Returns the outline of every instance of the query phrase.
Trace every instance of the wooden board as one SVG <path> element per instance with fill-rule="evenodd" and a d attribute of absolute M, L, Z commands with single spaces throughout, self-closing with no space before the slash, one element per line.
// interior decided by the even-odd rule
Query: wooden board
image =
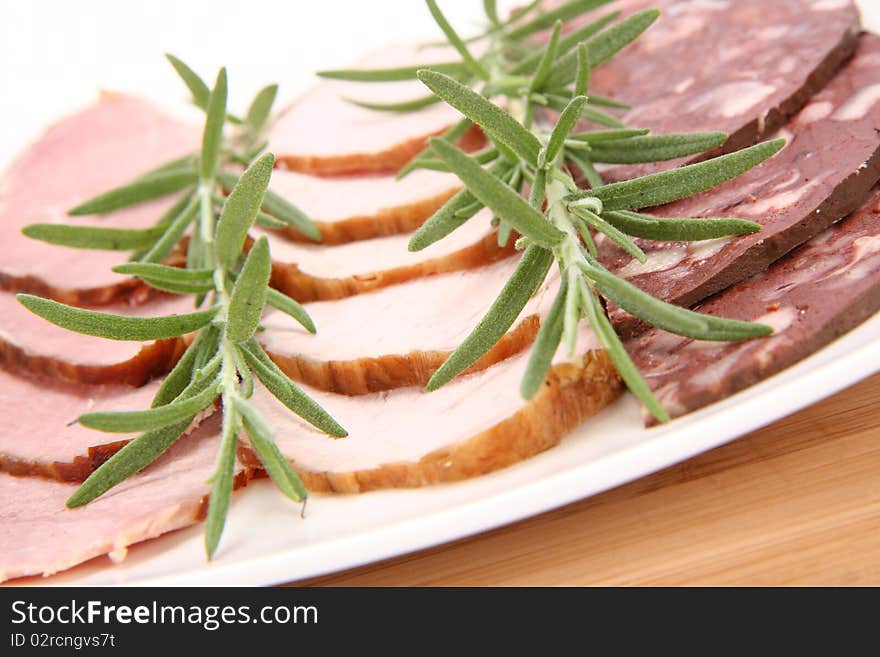
<path fill-rule="evenodd" d="M 296 584 L 344 586 L 721 585 L 880 585 L 880 378 L 880 374 L 827 400 L 732 443 L 612 491 L 505 528 L 412 555 Z"/>

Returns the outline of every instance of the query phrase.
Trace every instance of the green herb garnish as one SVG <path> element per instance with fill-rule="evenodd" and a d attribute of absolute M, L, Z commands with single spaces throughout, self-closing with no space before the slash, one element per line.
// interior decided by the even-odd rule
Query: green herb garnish
<path fill-rule="evenodd" d="M 421 250 L 460 227 L 485 206 L 500 219 L 499 242 L 506 242 L 510 230 L 519 232 L 518 248 L 525 249 L 520 264 L 485 317 L 431 378 L 427 390 L 435 390 L 466 370 L 505 334 L 555 262 L 562 278 L 558 294 L 536 338 L 521 389 L 527 399 L 536 393 L 561 342 L 571 358 L 575 354 L 578 323 L 585 317 L 631 390 L 661 422 L 670 419 L 630 360 L 607 316 L 600 297 L 605 297 L 643 321 L 675 333 L 705 340 L 744 340 L 772 333 L 771 327 L 706 316 L 657 300 L 610 272 L 597 261 L 593 235 L 601 233 L 638 261 L 645 262 L 645 254 L 632 238 L 682 242 L 740 235 L 761 230 L 758 224 L 738 219 L 660 219 L 637 211 L 701 193 L 743 173 L 775 154 L 784 142 L 771 141 L 704 162 L 605 186 L 596 163 L 626 164 L 665 161 L 706 152 L 726 142 L 727 134 L 716 132 L 651 135 L 648 129 L 629 127 L 600 107 L 621 108 L 626 104 L 589 94 L 591 70 L 607 61 L 646 30 L 660 14 L 651 8 L 618 21 L 619 12 L 608 14 L 563 37 L 560 23 L 609 3 L 603 0 L 570 0 L 543 14 L 533 2 L 506 22 L 500 22 L 493 2 L 484 3 L 489 28 L 479 37 L 487 40 L 484 56 L 473 58 L 466 46 L 475 40 L 460 38 L 433 0 L 427 0 L 431 13 L 463 61 L 391 70 L 323 72 L 326 77 L 368 82 L 417 77 L 441 100 L 461 112 L 465 117 L 413 159 L 400 175 L 417 168 L 452 171 L 466 186 L 418 229 L 410 241 L 410 250 Z M 472 124 L 480 125 L 491 145 L 475 158 L 454 147 L 453 140 Z M 581 120 L 600 124 L 609 129 L 575 132 Z M 541 30 L 552 30 L 543 48 L 529 38 Z M 591 188 L 579 190 L 572 172 L 580 172 Z M 523 179 L 531 182 L 528 202 L 519 194 Z M 554 123 L 547 126 L 548 109 L 559 113 Z"/>
<path fill-rule="evenodd" d="M 234 480 L 235 458 L 239 432 L 244 428 L 261 463 L 282 492 L 295 501 L 305 501 L 307 491 L 274 443 L 272 431 L 250 400 L 255 376 L 290 410 L 331 436 L 346 436 L 345 430 L 267 358 L 253 337 L 267 304 L 286 312 L 313 334 L 315 325 L 298 302 L 268 287 L 271 264 L 268 240 L 262 236 L 243 254 L 249 228 L 257 221 L 293 226 L 314 239 L 321 238 L 317 227 L 296 207 L 267 190 L 275 158 L 259 145 L 278 89 L 274 84 L 259 91 L 242 120 L 227 112 L 227 78 L 222 69 L 212 90 L 182 60 L 168 57 L 192 94 L 193 102 L 206 111 L 201 152 L 166 164 L 74 208 L 70 214 L 102 214 L 182 191 L 181 199 L 150 229 L 135 230 L 65 225 L 34 225 L 24 228 L 25 235 L 51 243 L 80 248 L 135 251 L 131 261 L 113 268 L 116 272 L 133 276 L 160 290 L 196 296 L 196 306 L 206 306 L 190 314 L 151 318 L 129 317 L 73 307 L 30 295 L 17 295 L 22 304 L 45 319 L 69 330 L 116 340 L 151 340 L 178 337 L 199 331 L 158 391 L 150 409 L 118 412 L 91 412 L 77 419 L 83 425 L 103 432 L 141 433 L 95 471 L 68 500 L 69 507 L 84 505 L 155 461 L 189 428 L 195 418 L 221 400 L 223 430 L 217 465 L 212 479 L 205 538 L 208 557 L 215 553 L 222 533 Z M 162 264 L 189 230 L 186 268 Z M 239 177 L 225 167 L 243 162 L 249 166 Z M 234 135 L 227 135 L 229 122 L 238 127 Z"/>

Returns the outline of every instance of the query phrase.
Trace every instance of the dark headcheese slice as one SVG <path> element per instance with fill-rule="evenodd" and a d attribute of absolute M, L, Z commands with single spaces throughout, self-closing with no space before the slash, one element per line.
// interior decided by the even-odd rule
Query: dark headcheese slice
<path fill-rule="evenodd" d="M 689 306 L 767 268 L 771 263 L 861 206 L 880 177 L 880 141 L 877 130 L 880 120 L 880 36 L 863 35 L 857 55 L 820 94 L 777 134 L 788 139 L 788 144 L 779 154 L 747 173 L 714 190 L 656 210 L 656 215 L 674 217 L 701 216 L 737 216 L 761 223 L 761 232 L 736 238 L 686 244 L 643 242 L 649 261 L 643 266 L 609 243 L 602 243 L 602 258 L 609 267 L 649 293 L 669 302 Z M 633 322 L 619 313 L 616 318 L 623 329 L 633 329 Z"/>
<path fill-rule="evenodd" d="M 749 145 L 777 130 L 830 81 L 856 48 L 860 25 L 859 13 L 852 0 L 625 0 L 612 6 L 627 13 L 658 6 L 662 15 L 637 41 L 594 72 L 590 90 L 627 102 L 634 108 L 621 116 L 628 125 L 650 128 L 656 133 L 709 130 L 722 130 L 731 136 L 721 150 L 727 152 Z M 681 164 L 684 160 L 674 162 L 615 167 L 606 173 L 610 180 L 624 179 Z"/>
<path fill-rule="evenodd" d="M 822 233 L 775 264 L 766 272 L 727 290 L 708 301 L 699 310 L 708 314 L 766 323 L 777 329 L 771 336 L 742 343 L 714 343 L 698 342 L 655 329 L 631 341 L 628 347 L 650 386 L 671 415 L 679 416 L 724 398 L 780 371 L 808 356 L 862 322 L 880 309 L 880 191 L 875 191 L 866 205 L 849 218 Z"/>

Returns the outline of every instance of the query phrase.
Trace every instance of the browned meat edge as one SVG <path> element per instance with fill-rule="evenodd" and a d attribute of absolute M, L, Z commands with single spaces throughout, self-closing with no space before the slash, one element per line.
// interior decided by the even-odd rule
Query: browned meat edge
<path fill-rule="evenodd" d="M 270 351 L 269 355 L 289 377 L 297 381 L 322 390 L 347 395 L 360 395 L 409 386 L 424 386 L 449 355 L 448 351 L 416 351 L 401 355 L 389 355 L 345 361 L 314 361 L 296 356 L 279 355 Z M 526 349 L 534 340 L 540 325 L 540 320 L 537 314 L 524 319 L 465 372 L 470 373 L 481 371 Z"/>
<path fill-rule="evenodd" d="M 451 197 L 459 190 L 451 187 L 450 190 L 403 206 L 385 208 L 372 215 L 351 217 L 341 221 L 331 222 L 315 221 L 321 233 L 320 243 L 324 245 L 334 245 L 392 235 L 414 231 Z M 292 241 L 314 243 L 311 239 L 305 236 L 293 227 L 277 231 Z"/>
<path fill-rule="evenodd" d="M 96 445 L 89 447 L 85 455 L 75 457 L 72 461 L 46 461 L 26 460 L 13 458 L 8 455 L 0 455 L 0 472 L 16 476 L 38 477 L 71 483 L 80 483 L 86 480 L 92 473 L 130 441 L 125 439 Z M 207 412 L 203 411 L 179 439 L 187 438 L 199 425 L 202 421 L 219 407 L 219 400 L 214 402 L 213 411 Z M 96 441 L 100 433 L 96 431 Z"/>
<path fill-rule="evenodd" d="M 7 342 L 0 337 L 0 365 L 6 369 L 22 371 L 32 375 L 43 376 L 56 380 L 87 384 L 125 384 L 137 387 L 142 386 L 155 377 L 167 373 L 174 365 L 182 354 L 185 347 L 184 339 L 179 338 L 159 340 L 145 346 L 133 357 L 126 361 L 109 365 L 91 365 L 74 363 L 57 358 L 31 354 L 14 344 Z"/>
<path fill-rule="evenodd" d="M 142 303 L 160 294 L 138 279 L 129 279 L 116 284 L 91 288 L 78 289 L 74 288 L 65 288 L 49 285 L 38 278 L 30 275 L 18 276 L 0 272 L 0 289 L 16 293 L 26 293 L 49 298 L 62 303 L 75 306 L 102 306 L 124 301 L 132 303 Z"/>
<path fill-rule="evenodd" d="M 89 448 L 88 453 L 84 456 L 77 457 L 71 462 L 58 462 L 28 461 L 11 458 L 7 456 L 0 459 L 0 472 L 15 476 L 40 477 L 70 483 L 81 483 L 93 472 L 118 451 L 128 443 L 127 439 Z"/>
<path fill-rule="evenodd" d="M 498 469 L 529 457 L 558 443 L 566 433 L 616 399 L 623 389 L 613 363 L 604 352 L 589 352 L 578 365 L 560 364 L 553 367 L 541 392 L 512 417 L 460 444 L 427 456 L 417 462 L 387 465 L 374 471 L 341 474 L 302 472 L 303 480 L 310 489 L 319 492 L 360 492 L 377 488 L 418 486 L 472 477 Z M 372 372 L 379 372 L 378 377 L 389 375 L 382 367 L 391 369 L 402 360 L 402 376 L 409 377 L 415 368 L 421 373 L 420 381 L 407 385 L 423 384 L 447 354 L 438 353 L 379 359 L 366 363 L 352 362 L 323 370 L 319 367 L 305 376 L 316 378 L 325 377 L 325 384 L 333 391 L 357 389 L 359 394 L 401 385 L 382 387 L 383 379 L 370 379 Z M 85 456 L 78 457 L 72 462 L 28 462 L 5 459 L 0 462 L 0 470 L 16 476 L 35 476 L 75 483 L 82 482 L 98 467 L 125 445 L 127 441 L 118 441 L 92 447 Z M 474 365 L 468 372 L 479 371 L 491 364 L 483 361 L 491 356 L 499 360 L 517 353 L 533 340 L 538 328 L 538 317 L 529 317 L 497 347 Z M 244 462 L 259 470 L 259 461 L 244 447 L 240 455 Z M 283 369 L 292 370 L 298 365 L 281 361 Z M 415 358 L 423 364 L 414 368 L 412 364 Z M 350 382 L 340 378 L 347 375 L 353 377 Z"/>
<path fill-rule="evenodd" d="M 386 488 L 409 488 L 468 479 L 510 466 L 557 445 L 566 434 L 619 397 L 623 388 L 612 362 L 604 352 L 592 352 L 584 356 L 581 364 L 560 364 L 553 367 L 541 391 L 515 414 L 492 427 L 462 442 L 434 452 L 415 462 L 388 463 L 374 469 L 337 473 L 308 471 L 293 465 L 309 489 L 314 492 L 357 493 Z M 253 455 L 244 463 L 254 464 Z"/>
<path fill-rule="evenodd" d="M 17 276 L 0 271 L 0 290 L 16 293 L 27 293 L 52 299 L 59 302 L 78 307 L 87 307 L 104 306 L 122 302 L 138 305 L 167 294 L 151 287 L 139 279 L 130 278 L 111 285 L 89 288 L 61 288 L 49 285 L 37 277 L 29 275 Z M 163 263 L 172 266 L 184 266 L 187 240 L 185 237 Z"/>
<path fill-rule="evenodd" d="M 298 172 L 320 176 L 328 176 L 364 173 L 384 173 L 397 171 L 424 149 L 429 138 L 443 133 L 446 128 L 422 136 L 414 137 L 376 153 L 354 153 L 346 155 L 316 156 L 279 155 L 276 166 Z M 485 140 L 479 128 L 474 127 L 459 140 L 458 144 L 467 150 L 475 150 L 484 144 Z"/>
<path fill-rule="evenodd" d="M 477 243 L 447 255 L 400 267 L 339 278 L 320 278 L 301 271 L 295 263 L 272 263 L 271 286 L 303 303 L 313 301 L 336 300 L 437 274 L 473 269 L 502 260 L 514 253 L 512 238 L 506 247 L 498 247 L 496 234 L 492 232 Z"/>

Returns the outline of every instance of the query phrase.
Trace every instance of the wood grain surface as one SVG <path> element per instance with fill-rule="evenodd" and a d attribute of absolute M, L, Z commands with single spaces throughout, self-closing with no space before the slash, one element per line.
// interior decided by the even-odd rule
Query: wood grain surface
<path fill-rule="evenodd" d="M 622 487 L 516 524 L 430 550 L 297 584 L 322 586 L 717 585 L 880 585 L 880 378 L 879 374 L 827 400 L 722 447 Z"/>

